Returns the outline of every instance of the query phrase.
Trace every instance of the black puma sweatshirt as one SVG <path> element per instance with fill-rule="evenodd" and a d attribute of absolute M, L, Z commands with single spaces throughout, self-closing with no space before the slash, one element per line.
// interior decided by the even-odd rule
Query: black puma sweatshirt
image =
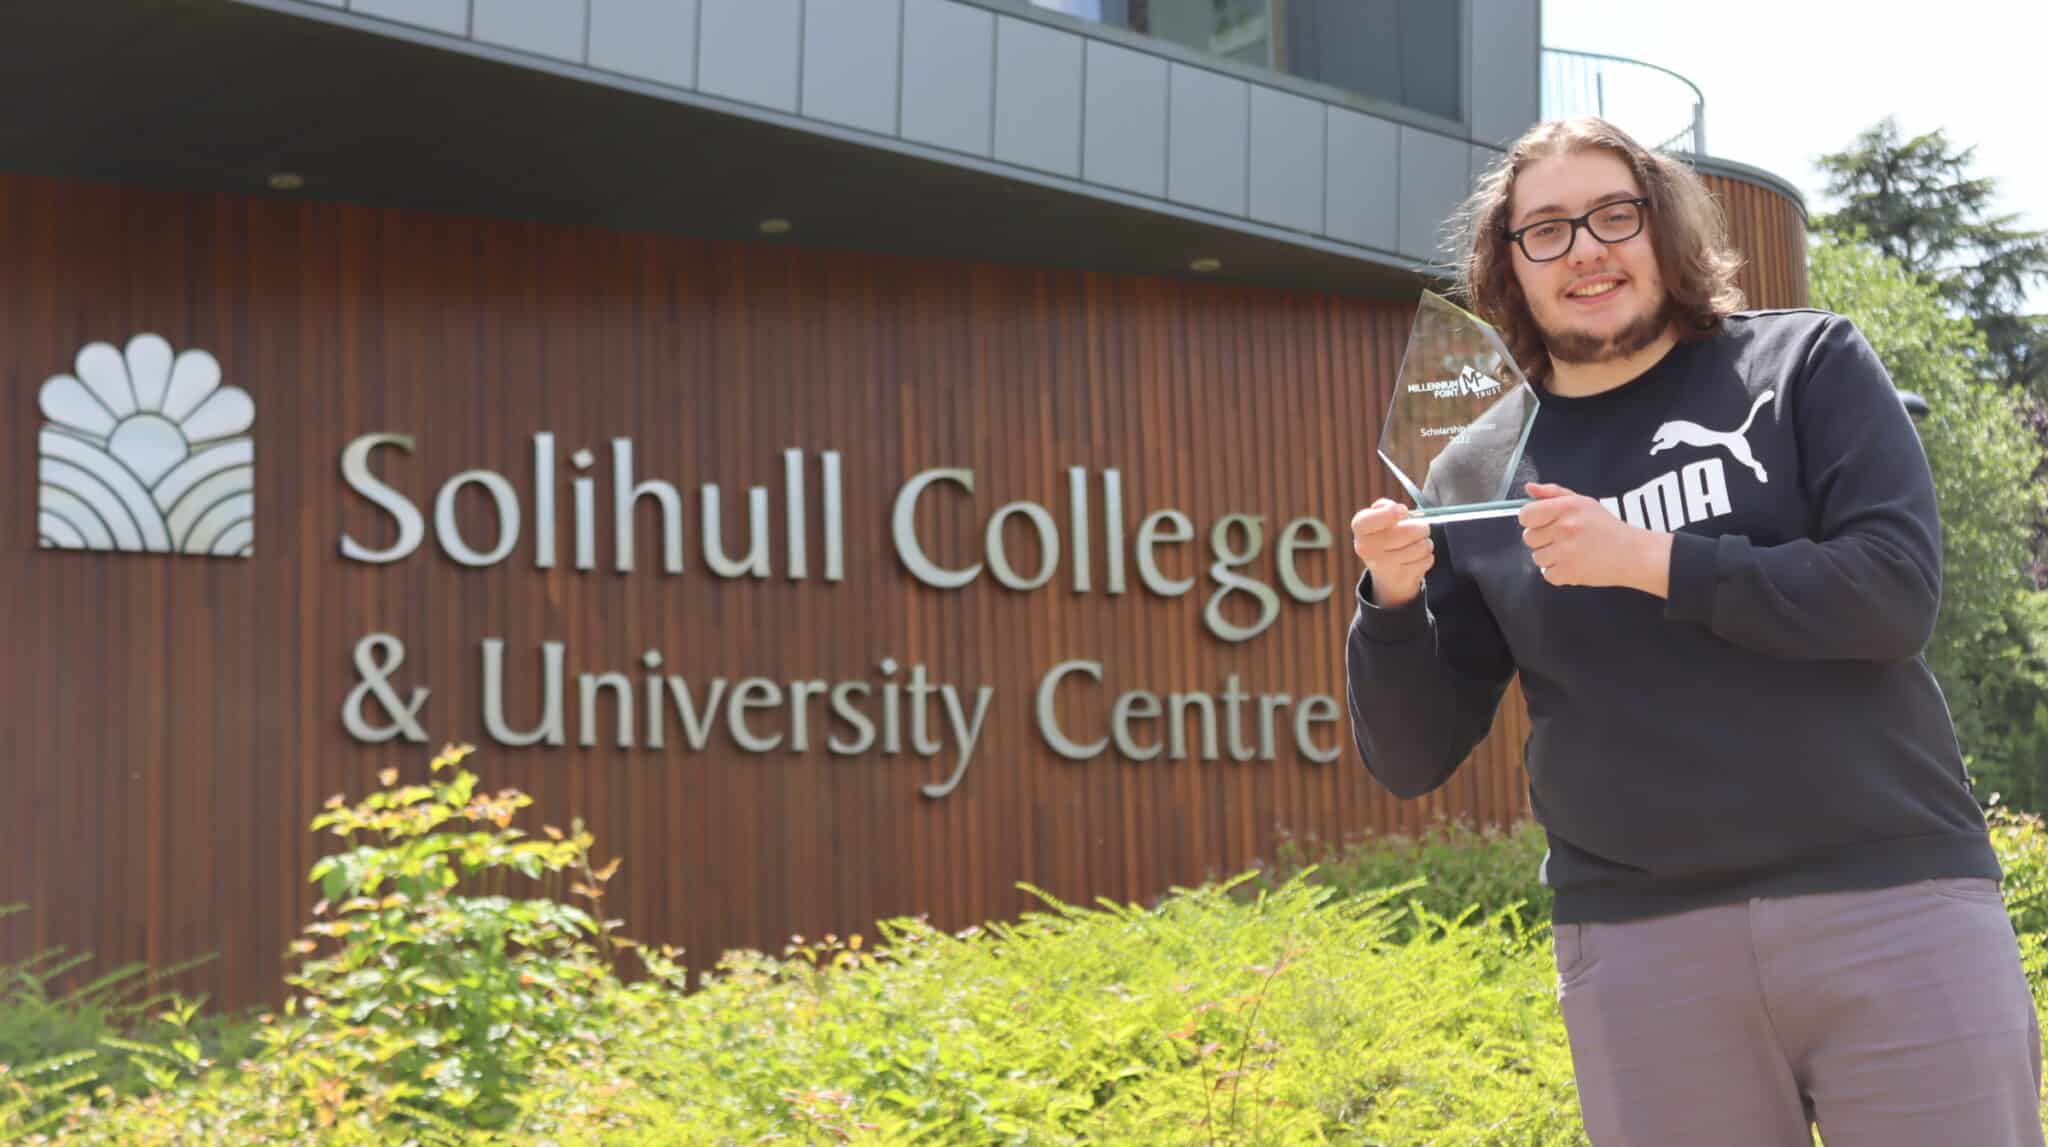
<path fill-rule="evenodd" d="M 1816 309 L 1738 313 L 1710 338 L 1680 344 L 1632 382 L 1594 397 L 1544 395 L 1527 444 L 1524 476 L 1597 498 L 1632 525 L 1673 533 L 1668 600 L 1623 588 L 1552 587 L 1540 577 L 1513 517 L 1436 526 L 1437 559 L 1420 598 L 1397 610 L 1377 608 L 1363 579 L 1347 644 L 1349 703 L 1356 743 L 1373 775 L 1397 795 L 1414 798 L 1443 784 L 1488 729 L 1510 677 L 1519 671 L 1532 723 L 1524 754 L 1533 808 L 1551 847 L 1543 869 L 1559 923 L 1628 920 L 1754 897 L 1881 887 L 1943 876 L 2001 876 L 1941 692 L 1923 659 L 1940 598 L 1940 530 L 1928 462 L 1885 370 L 1849 320 Z"/>

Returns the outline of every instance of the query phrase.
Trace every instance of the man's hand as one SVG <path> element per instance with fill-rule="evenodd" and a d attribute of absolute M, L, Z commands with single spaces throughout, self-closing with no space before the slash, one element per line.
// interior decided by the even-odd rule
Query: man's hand
<path fill-rule="evenodd" d="M 1526 489 L 1535 501 L 1518 512 L 1524 540 L 1545 581 L 1554 586 L 1630 587 L 1661 598 L 1668 596 L 1671 535 L 1623 523 L 1598 502 L 1556 484 L 1528 483 Z"/>
<path fill-rule="evenodd" d="M 1409 517 L 1408 507 L 1383 497 L 1355 514 L 1352 520 L 1355 552 L 1371 575 L 1374 603 L 1384 608 L 1400 608 L 1420 594 L 1425 573 L 1434 565 L 1434 547 L 1427 522 Z"/>

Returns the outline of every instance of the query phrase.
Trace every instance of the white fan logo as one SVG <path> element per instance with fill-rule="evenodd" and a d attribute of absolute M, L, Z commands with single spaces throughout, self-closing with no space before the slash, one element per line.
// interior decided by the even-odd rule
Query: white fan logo
<path fill-rule="evenodd" d="M 131 338 L 124 352 L 107 343 L 93 342 L 77 353 L 75 375 L 57 375 L 44 382 L 38 399 L 47 421 L 39 435 L 38 531 L 43 548 L 165 552 L 247 557 L 253 544 L 253 439 L 247 436 L 255 414 L 253 399 L 238 387 L 222 387 L 220 364 L 204 350 L 191 349 L 175 354 L 165 339 L 147 332 Z"/>

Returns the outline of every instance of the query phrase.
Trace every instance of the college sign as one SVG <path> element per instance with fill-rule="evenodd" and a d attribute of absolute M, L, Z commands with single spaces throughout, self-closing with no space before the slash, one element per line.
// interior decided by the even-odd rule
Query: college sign
<path fill-rule="evenodd" d="M 991 498 L 971 466 L 936 467 L 903 476 L 889 494 L 887 539 L 848 535 L 847 521 L 880 521 L 882 507 L 848 518 L 844 474 L 859 461 L 835 449 L 783 449 L 780 490 L 757 485 L 731 494 L 716 478 L 682 484 L 645 473 L 629 436 L 564 452 L 549 430 L 530 434 L 531 483 L 488 469 L 460 470 L 427 489 L 409 487 L 394 464 L 417 449 L 413 434 L 360 433 L 340 449 L 338 497 L 359 499 L 389 520 L 388 545 L 341 533 L 339 559 L 378 567 L 439 557 L 462 567 L 741 581 L 844 582 L 853 546 L 887 546 L 902 573 L 929 589 L 956 593 L 987 582 L 1013 592 L 1204 597 L 1199 623 L 1216 641 L 1255 642 L 1288 609 L 1327 601 L 1334 587 L 1310 582 L 1298 566 L 1304 553 L 1330 550 L 1334 534 L 1319 518 L 1295 517 L 1269 533 L 1263 516 L 1233 511 L 1201 524 L 1174 508 L 1131 508 L 1117 468 L 1066 470 L 1064 520 L 1040 500 Z M 1088 762 L 1111 752 L 1127 760 L 1333 761 L 1341 752 L 1340 708 L 1333 696 L 1248 692 L 1231 672 L 1212 690 L 1161 693 L 1112 685 L 1112 667 L 1077 657 L 1045 665 L 1030 696 L 1004 703 L 988 685 L 944 680 L 928 666 L 879 655 L 857 680 L 668 673 L 661 648 L 588 652 L 551 639 L 520 650 L 488 635 L 475 648 L 484 736 L 503 747 L 822 753 L 843 757 L 909 754 L 936 760 L 945 779 L 920 786 L 928 798 L 950 795 L 968 775 L 993 705 L 1028 704 L 1037 736 L 1063 759 Z M 229 386 L 212 356 L 145 333 L 120 350 L 95 342 L 77 355 L 76 371 L 43 383 L 38 500 L 41 545 L 47 547 L 248 556 L 253 548 L 253 400 Z M 355 682 L 339 705 L 342 724 L 359 743 L 424 742 L 451 717 L 432 713 L 432 689 L 406 680 L 404 636 L 381 631 L 362 634 L 351 649 Z M 982 517 L 976 553 L 944 554 L 919 532 L 920 509 L 946 498 Z M 1107 720 L 1086 728 L 1061 718 L 1061 697 L 1112 688 Z M 1172 577 L 1159 559 L 1193 546 L 1205 577 Z M 635 542 L 644 518 L 654 521 L 659 545 L 643 553 Z M 456 512 L 480 493 L 491 511 L 481 519 Z M 1036 542 L 1019 557 L 1008 542 L 1020 529 Z M 525 712 L 507 698 L 538 698 Z M 814 519 L 823 545 L 811 551 Z"/>

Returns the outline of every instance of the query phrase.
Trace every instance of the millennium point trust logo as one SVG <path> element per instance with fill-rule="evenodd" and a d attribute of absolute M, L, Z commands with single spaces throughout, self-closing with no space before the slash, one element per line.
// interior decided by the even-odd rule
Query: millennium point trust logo
<path fill-rule="evenodd" d="M 253 533 L 253 400 L 242 388 L 221 386 L 221 367 L 211 354 L 196 348 L 176 353 L 162 336 L 146 333 L 133 336 L 124 352 L 103 341 L 87 345 L 76 355 L 75 373 L 52 376 L 40 388 L 40 408 L 46 419 L 39 436 L 38 531 L 43 548 L 162 552 L 245 557 L 252 553 Z"/>
<path fill-rule="evenodd" d="M 1409 393 L 1427 394 L 1442 399 L 1492 396 L 1504 390 L 1501 382 L 1467 364 L 1461 370 L 1459 375 L 1455 378 L 1408 384 Z"/>

